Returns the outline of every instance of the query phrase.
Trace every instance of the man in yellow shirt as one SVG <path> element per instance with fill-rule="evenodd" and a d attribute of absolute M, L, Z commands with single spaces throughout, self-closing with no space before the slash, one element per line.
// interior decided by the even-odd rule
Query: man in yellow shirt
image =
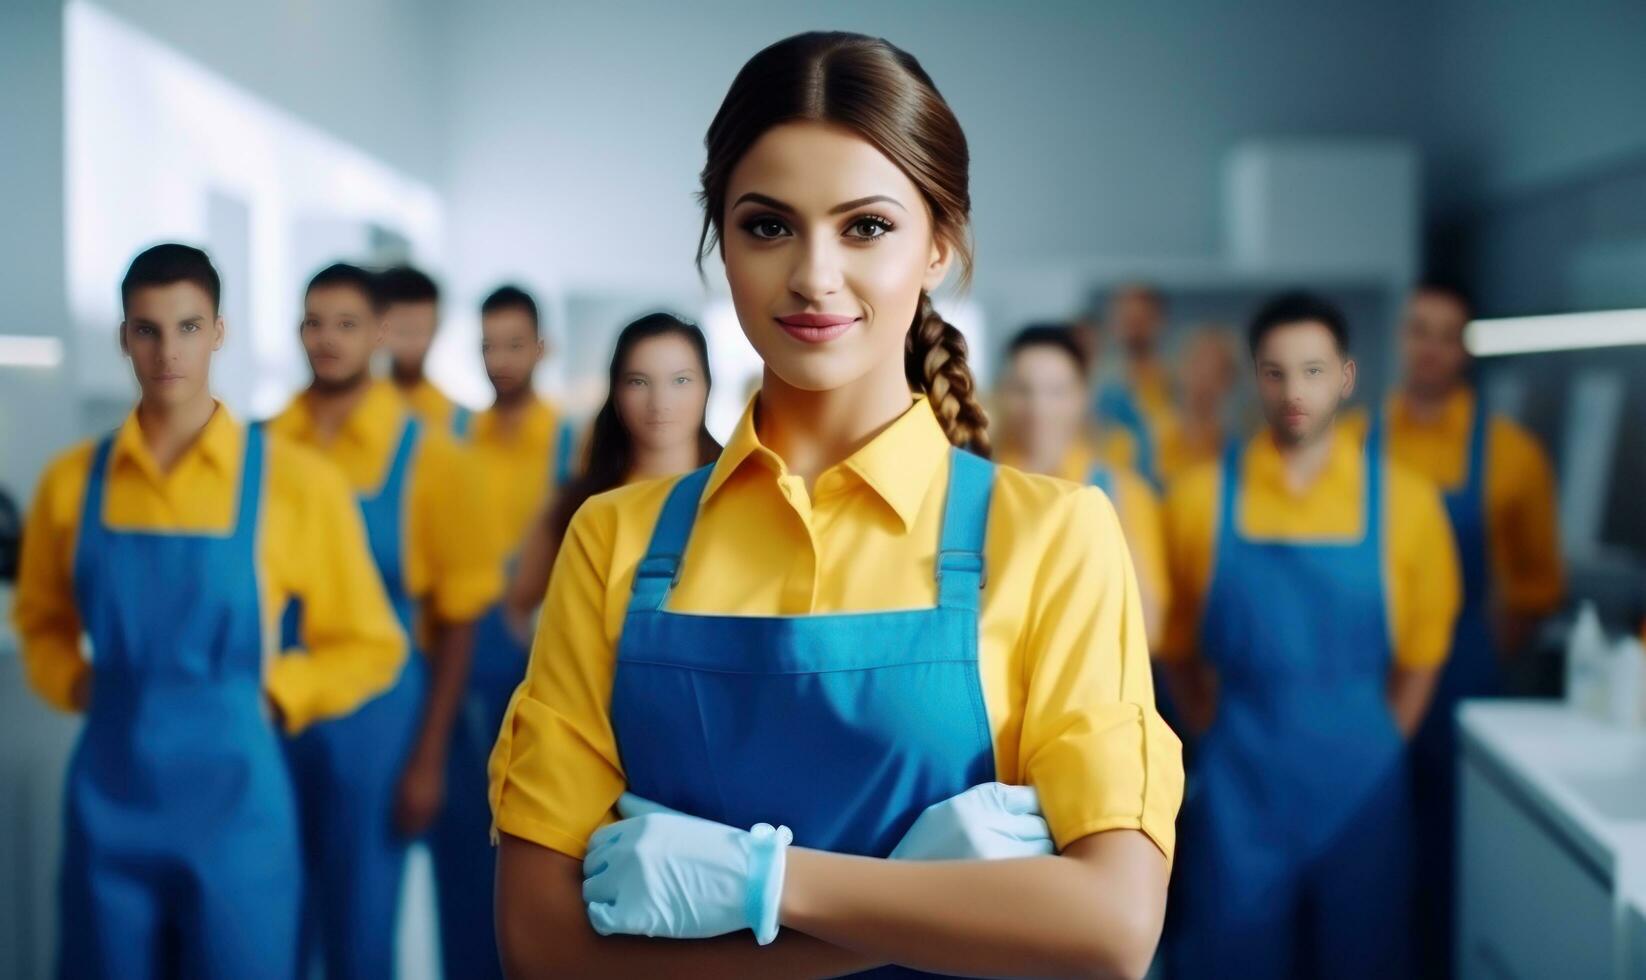
<path fill-rule="evenodd" d="M 329 977 L 376 977 L 392 975 L 396 915 L 407 844 L 430 827 L 444 804 L 449 751 L 469 668 L 474 622 L 501 592 L 502 579 L 472 471 L 445 432 L 418 422 L 386 382 L 373 382 L 368 366 L 384 330 L 369 274 L 342 263 L 318 272 L 307 288 L 301 336 L 315 379 L 270 428 L 317 450 L 337 466 L 359 497 L 379 575 L 393 600 L 403 627 L 420 642 L 394 687 L 347 718 L 319 726 L 292 745 L 290 755 L 304 819 L 314 916 Z M 292 620 L 307 621 L 307 607 L 292 611 Z"/>
<path fill-rule="evenodd" d="M 383 310 L 384 344 L 390 354 L 390 379 L 420 420 L 432 428 L 450 432 L 458 406 L 425 376 L 425 364 L 439 325 L 439 290 L 434 281 L 424 272 L 408 265 L 401 265 L 383 271 L 375 278 L 375 288 Z"/>
<path fill-rule="evenodd" d="M 1460 602 L 1457 561 L 1438 496 L 1428 482 L 1387 460 L 1377 442 L 1346 438 L 1336 430 L 1336 413 L 1356 382 L 1343 315 L 1323 299 L 1299 292 L 1273 298 L 1255 315 L 1249 339 L 1267 429 L 1243 447 L 1231 446 L 1222 461 L 1186 475 L 1172 490 L 1167 507 L 1168 554 L 1173 576 L 1173 603 L 1162 653 L 1184 714 L 1204 734 L 1195 766 L 1197 790 L 1183 816 L 1184 849 L 1167 961 L 1177 976 L 1281 977 L 1295 975 L 1380 978 L 1406 976 L 1412 900 L 1409 791 L 1404 742 L 1424 715 Z"/>
<path fill-rule="evenodd" d="M 525 674 L 530 638 L 518 638 L 500 601 L 476 624 L 473 662 L 461 723 L 455 736 L 448 768 L 448 802 L 430 836 L 440 906 L 441 950 L 447 976 L 501 976 L 493 916 L 493 856 L 489 845 L 486 766 L 510 697 Z M 469 419 L 467 408 L 458 408 L 453 428 L 467 439 L 468 454 L 479 475 L 484 513 L 494 520 L 500 568 L 511 569 L 530 522 L 543 511 L 551 493 L 571 478 L 574 436 L 555 407 L 533 391 L 533 373 L 547 353 L 536 304 L 528 292 L 507 284 L 493 291 L 481 304 L 482 354 L 495 397 L 491 408 Z"/>
<path fill-rule="evenodd" d="M 54 707 L 88 713 L 67 779 L 65 845 L 60 883 L 60 973 L 65 976 L 160 977 L 179 969 L 203 976 L 289 978 L 297 974 L 301 874 L 298 823 L 275 725 L 294 731 L 349 710 L 388 685 L 405 657 L 405 642 L 371 568 L 363 528 L 341 479 L 310 452 L 235 421 L 209 391 L 209 364 L 224 340 L 219 278 L 203 251 L 165 243 L 137 255 L 123 281 L 120 338 L 142 392 L 137 407 L 115 434 L 74 448 L 50 464 L 35 495 L 23 541 L 14 614 L 29 682 Z M 310 607 L 300 649 L 269 657 L 269 614 L 294 596 Z M 89 635 L 92 661 L 82 656 L 82 633 Z"/>
<path fill-rule="evenodd" d="M 1160 340 L 1166 326 L 1166 297 L 1156 286 L 1136 281 L 1119 286 L 1111 293 L 1102 323 L 1108 335 L 1119 341 L 1123 358 L 1119 377 L 1096 386 L 1095 415 L 1107 427 L 1129 431 L 1133 447 L 1131 459 L 1121 461 L 1159 486 L 1158 457 L 1162 435 L 1174 425 L 1176 410 L 1169 375 L 1160 353 Z"/>
<path fill-rule="evenodd" d="M 1432 480 L 1442 491 L 1462 562 L 1464 602 L 1435 698 L 1414 743 L 1414 782 L 1420 814 L 1419 863 L 1423 911 L 1419 936 L 1432 976 L 1450 975 L 1456 776 L 1455 710 L 1460 699 L 1494 695 L 1503 691 L 1502 659 L 1517 652 L 1542 617 L 1557 609 L 1563 590 L 1555 482 L 1549 461 L 1533 436 L 1506 417 L 1489 413 L 1468 380 L 1470 358 L 1462 337 L 1472 314 L 1467 298 L 1456 289 L 1432 283 L 1418 288 L 1409 300 L 1401 330 L 1402 386 L 1387 402 L 1382 422 L 1389 455 Z"/>

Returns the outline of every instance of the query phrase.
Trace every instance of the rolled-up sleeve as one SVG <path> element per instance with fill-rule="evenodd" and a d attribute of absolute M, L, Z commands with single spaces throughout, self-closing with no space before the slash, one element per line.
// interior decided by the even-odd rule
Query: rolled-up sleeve
<path fill-rule="evenodd" d="M 626 785 L 608 712 L 615 669 L 615 647 L 603 624 L 607 579 L 611 558 L 612 513 L 586 505 L 574 518 L 554 564 L 525 680 L 513 696 L 490 760 L 490 794 L 494 830 L 531 841 L 577 859 L 583 856 L 589 837 L 606 819 Z"/>
<path fill-rule="evenodd" d="M 1141 829 L 1170 859 L 1175 849 L 1175 824 L 1184 784 L 1180 741 L 1157 713 L 1138 585 L 1114 508 L 1100 492 L 1088 487 L 1070 498 L 1066 527 L 1054 537 L 1030 600 L 1025 636 L 1029 676 L 1021 741 L 1021 771 L 1038 791 L 1044 814 L 1060 849 L 1089 834 L 1116 829 Z"/>

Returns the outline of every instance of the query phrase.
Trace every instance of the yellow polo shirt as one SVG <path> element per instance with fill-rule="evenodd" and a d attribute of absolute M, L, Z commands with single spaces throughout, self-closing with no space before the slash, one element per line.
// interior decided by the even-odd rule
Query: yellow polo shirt
<path fill-rule="evenodd" d="M 1484 451 L 1484 506 L 1493 593 L 1512 611 L 1533 615 L 1546 614 L 1559 607 L 1565 588 L 1560 548 L 1555 480 L 1551 463 L 1532 434 L 1503 416 L 1489 418 Z M 1473 391 L 1459 390 L 1449 398 L 1441 415 L 1432 421 L 1415 420 L 1402 396 L 1391 396 L 1387 408 L 1386 443 L 1388 455 L 1434 482 L 1444 493 L 1458 488 L 1467 477 L 1469 441 L 1477 400 Z"/>
<path fill-rule="evenodd" d="M 1449 522 L 1437 491 L 1428 480 L 1391 461 L 1385 468 L 1384 567 L 1389 634 L 1396 663 L 1415 668 L 1439 666 L 1449 653 L 1453 626 L 1461 601 L 1460 569 Z M 1249 441 L 1240 459 L 1241 500 L 1237 519 L 1243 536 L 1301 543 L 1361 538 L 1365 526 L 1363 441 L 1351 431 L 1337 431 L 1328 461 L 1311 487 L 1295 494 L 1286 485 L 1282 459 L 1267 430 Z M 1198 655 L 1200 625 L 1215 566 L 1223 466 L 1221 462 L 1203 466 L 1185 475 L 1170 490 L 1165 508 L 1168 563 L 1172 582 L 1172 602 L 1160 654 L 1167 661 Z"/>
<path fill-rule="evenodd" d="M 495 538 L 505 556 L 517 553 L 532 520 L 540 515 L 550 495 L 555 489 L 553 472 L 562 434 L 560 416 L 555 406 L 534 396 L 512 428 L 504 429 L 494 408 L 474 416 L 467 441 L 470 456 L 478 470 L 485 511 L 495 519 Z"/>
<path fill-rule="evenodd" d="M 403 569 L 409 594 L 423 601 L 430 612 L 448 623 L 474 620 L 499 597 L 503 586 L 491 521 L 486 517 L 473 466 L 445 430 L 425 423 L 410 470 L 404 532 Z M 375 381 L 330 442 L 322 442 L 303 394 L 269 424 L 273 432 L 314 449 L 339 469 L 356 494 L 376 492 L 386 478 L 406 420 L 406 407 L 389 381 Z"/>
<path fill-rule="evenodd" d="M 1156 714 L 1145 636 L 1131 564 L 1114 510 L 1100 490 L 1000 467 L 994 483 L 985 551 L 988 573 L 980 617 L 979 669 L 1000 781 L 1036 786 L 1046 818 L 1060 847 L 1098 831 L 1142 829 L 1169 857 L 1183 784 L 1179 740 Z M 676 611 L 768 616 L 929 607 L 937 602 L 933 572 L 949 476 L 949 443 L 925 399 L 917 399 L 906 413 L 850 457 L 819 475 L 812 493 L 756 435 L 752 402 L 714 469 L 669 607 Z M 625 783 L 609 713 L 618 642 L 635 572 L 675 477 L 629 485 L 591 499 L 574 518 L 553 570 L 526 679 L 514 696 L 493 755 L 491 796 L 496 829 L 580 857 L 590 834 L 608 820 Z"/>
<path fill-rule="evenodd" d="M 408 646 L 373 567 L 358 509 L 341 477 L 313 453 L 276 436 L 267 439 L 258 539 L 258 571 L 267 649 L 275 645 L 280 614 L 291 597 L 304 602 L 303 650 L 266 658 L 263 684 L 293 732 L 317 720 L 342 715 L 390 685 L 398 674 Z M 72 694 L 81 677 L 95 667 L 82 655 L 82 627 L 75 600 L 73 576 L 77 539 L 95 443 L 88 440 L 56 458 L 43 473 L 25 527 L 13 612 L 28 680 L 43 699 L 60 710 L 76 710 Z M 134 411 L 116 434 L 108 462 L 103 520 L 112 529 L 195 534 L 227 532 L 235 518 L 244 459 L 245 431 L 220 404 L 206 427 L 169 472 L 162 472 L 145 442 Z"/>

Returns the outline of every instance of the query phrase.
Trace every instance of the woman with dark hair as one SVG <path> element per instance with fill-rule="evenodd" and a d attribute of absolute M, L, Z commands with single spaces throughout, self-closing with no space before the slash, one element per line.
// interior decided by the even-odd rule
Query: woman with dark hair
<path fill-rule="evenodd" d="M 492 804 L 501 842 L 496 896 L 503 958 L 516 975 L 829 976 L 893 965 L 891 972 L 1142 976 L 1159 938 L 1182 774 L 1178 741 L 1156 714 L 1138 594 L 1115 512 L 1098 490 L 994 465 L 962 334 L 941 317 L 930 298 L 955 263 L 970 271 L 968 153 L 962 128 L 919 63 L 886 41 L 842 32 L 792 36 L 757 54 L 738 74 L 706 136 L 704 244 L 718 247 L 740 325 L 764 363 L 763 383 L 717 462 L 678 479 L 646 481 L 588 499 L 571 521 L 550 581 L 529 668 L 493 754 Z"/>
<path fill-rule="evenodd" d="M 609 368 L 608 396 L 590 426 L 582 473 L 560 491 L 531 530 L 523 546 L 507 599 L 511 619 L 523 633 L 544 596 L 554 558 L 574 514 L 588 498 L 634 481 L 679 475 L 717 460 L 722 448 L 703 423 L 711 383 L 706 339 L 698 327 L 668 313 L 655 312 L 631 322 L 619 333 Z"/>

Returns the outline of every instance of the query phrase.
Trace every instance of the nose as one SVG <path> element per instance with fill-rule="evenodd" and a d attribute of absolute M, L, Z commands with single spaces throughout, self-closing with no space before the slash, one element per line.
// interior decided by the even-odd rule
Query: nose
<path fill-rule="evenodd" d="M 841 290 L 843 279 L 839 251 L 832 241 L 809 239 L 799 248 L 795 250 L 796 257 L 789 281 L 790 291 L 810 304 Z"/>

